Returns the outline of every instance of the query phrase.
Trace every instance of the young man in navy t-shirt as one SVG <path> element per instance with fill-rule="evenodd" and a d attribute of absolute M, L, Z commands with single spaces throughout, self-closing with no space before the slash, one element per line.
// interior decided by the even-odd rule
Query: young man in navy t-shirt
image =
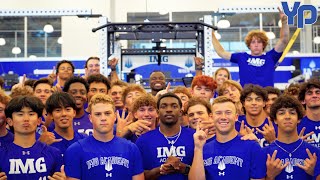
<path fill-rule="evenodd" d="M 109 95 L 101 94 L 96 94 L 90 100 L 88 108 L 90 114 L 89 118 L 93 125 L 93 135 L 78 141 L 70 146 L 65 153 L 64 159 L 65 161 L 65 171 L 68 179 L 79 179 L 84 180 L 88 179 L 93 180 L 104 179 L 108 178 L 126 180 L 143 180 L 144 178 L 141 156 L 139 150 L 136 145 L 124 139 L 114 136 L 113 132 L 113 128 L 116 117 L 114 103 Z"/>
<path fill-rule="evenodd" d="M 41 123 L 41 118 L 44 107 L 39 98 L 28 96 L 18 96 L 10 101 L 5 110 L 8 124 L 14 128 L 14 141 L 0 150 L 0 168 L 2 172 L 4 172 L 8 179 L 48 179 L 49 175 L 54 179 L 58 178 L 65 179 L 65 175 L 62 166 L 63 163 L 60 151 L 53 147 L 48 146 L 36 140 L 35 136 L 37 125 Z"/>
<path fill-rule="evenodd" d="M 237 119 L 236 107 L 234 103 L 231 99 L 222 96 L 215 99 L 212 106 L 213 120 L 216 127 L 216 139 L 206 144 L 207 130 L 202 130 L 199 123 L 196 133 L 194 135 L 194 141 L 195 145 L 194 150 L 194 158 L 189 175 L 189 179 L 199 179 L 203 180 L 205 179 L 209 180 L 213 179 L 228 180 L 235 179 L 239 180 L 258 179 L 264 179 L 266 172 L 266 159 L 263 155 L 262 149 L 256 141 L 243 141 L 235 128 L 235 123 Z"/>
<path fill-rule="evenodd" d="M 316 147 L 320 148 L 320 81 L 316 79 L 312 79 L 307 82 L 304 83 L 300 86 L 299 99 L 305 107 L 306 110 L 305 117 L 302 118 L 301 121 L 298 126 L 298 132 L 300 132 L 304 129 L 305 129 L 304 133 L 305 132 L 303 137 L 305 138 L 307 137 L 309 142 Z M 301 132 L 300 135 L 302 135 Z"/>
<path fill-rule="evenodd" d="M 79 140 L 85 138 L 85 134 L 81 134 L 76 131 L 74 131 L 73 126 L 73 118 L 75 117 L 76 111 L 76 106 L 74 98 L 69 94 L 64 92 L 56 92 L 50 96 L 46 102 L 46 110 L 49 115 L 53 118 L 53 122 L 55 123 L 55 128 L 52 133 L 53 133 L 56 139 L 59 139 L 59 141 L 52 143 L 51 146 L 55 147 L 61 151 L 62 156 L 70 145 Z"/>
<path fill-rule="evenodd" d="M 239 67 L 239 71 L 240 83 L 243 86 L 250 83 L 253 84 L 257 84 L 263 87 L 270 86 L 274 86 L 274 78 L 275 66 L 282 54 L 289 40 L 289 27 L 287 21 L 287 17 L 279 8 L 279 13 L 282 25 L 280 32 L 280 37 L 278 41 L 273 49 L 264 54 L 265 49 L 267 46 L 269 40 L 264 31 L 256 30 L 250 31 L 246 37 L 245 42 L 247 46 L 250 50 L 250 54 L 245 52 L 237 53 L 232 53 L 225 51 L 215 36 L 214 32 L 212 32 L 212 43 L 215 50 L 220 57 L 226 60 L 229 60 L 234 63 L 237 63 Z"/>
<path fill-rule="evenodd" d="M 145 175 L 146 179 L 171 179 L 175 180 L 182 179 L 186 179 L 192 162 L 194 144 L 192 140 L 193 130 L 189 128 L 181 127 L 181 124 L 179 120 L 182 114 L 182 102 L 178 96 L 170 92 L 160 96 L 157 102 L 157 107 L 159 111 L 160 126 L 159 126 L 154 130 L 148 132 L 140 136 L 136 142 L 141 152 Z"/>
<path fill-rule="evenodd" d="M 316 178 L 320 178 L 320 160 L 317 160 L 317 157 L 320 157 L 320 150 L 301 139 L 299 137 L 297 129 L 297 126 L 303 116 L 303 107 L 299 101 L 291 96 L 285 95 L 279 97 L 274 103 L 271 107 L 270 116 L 273 121 L 278 125 L 278 138 L 272 143 L 267 147 L 263 149 L 267 152 L 267 162 L 266 160 L 267 168 L 267 180 L 280 180 L 285 179 L 302 180 L 311 180 Z"/>

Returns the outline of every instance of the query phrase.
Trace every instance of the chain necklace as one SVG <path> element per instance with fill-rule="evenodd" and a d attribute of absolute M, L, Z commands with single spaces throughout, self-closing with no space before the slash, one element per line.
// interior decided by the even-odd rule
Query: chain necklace
<path fill-rule="evenodd" d="M 170 145 L 170 143 L 172 148 L 173 146 L 179 138 L 181 134 L 181 129 L 182 129 L 180 125 L 180 128 L 179 133 L 173 136 L 169 137 L 170 138 L 177 138 L 174 140 L 170 141 L 167 136 L 166 136 L 161 132 L 160 127 L 159 125 L 159 131 L 165 138 L 167 140 L 169 145 Z"/>
<path fill-rule="evenodd" d="M 298 151 L 298 148 L 302 145 L 303 141 L 302 139 L 301 142 L 292 152 L 289 152 L 282 147 L 276 142 L 279 140 L 275 140 L 277 141 L 274 141 L 275 145 L 277 146 L 284 151 L 289 154 L 290 159 L 292 155 L 297 149 Z"/>

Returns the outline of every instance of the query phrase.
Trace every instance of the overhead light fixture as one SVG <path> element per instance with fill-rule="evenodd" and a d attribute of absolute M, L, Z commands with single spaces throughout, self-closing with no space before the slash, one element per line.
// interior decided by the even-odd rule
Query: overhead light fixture
<path fill-rule="evenodd" d="M 4 46 L 6 43 L 5 39 L 4 38 L 0 38 L 0 46 Z"/>
<path fill-rule="evenodd" d="M 216 38 L 219 40 L 221 39 L 221 35 L 216 31 L 214 33 Z"/>
<path fill-rule="evenodd" d="M 29 58 L 32 59 L 36 59 L 38 57 L 35 55 L 30 55 Z"/>
<path fill-rule="evenodd" d="M 293 54 L 295 55 L 300 54 L 300 52 L 296 50 L 292 51 L 292 55 Z"/>
<path fill-rule="evenodd" d="M 320 36 L 316 36 L 315 38 L 314 36 L 313 42 L 316 44 L 320 44 Z"/>
<path fill-rule="evenodd" d="M 48 33 L 52 33 L 54 30 L 53 26 L 50 24 L 46 24 L 43 29 L 44 32 Z"/>
<path fill-rule="evenodd" d="M 149 19 L 145 19 L 144 22 L 150 22 L 150 20 Z"/>
<path fill-rule="evenodd" d="M 18 47 L 13 47 L 12 49 L 12 53 L 16 55 L 21 53 L 21 49 Z"/>
<path fill-rule="evenodd" d="M 59 44 L 63 44 L 63 38 L 61 37 L 59 37 L 57 41 Z"/>
<path fill-rule="evenodd" d="M 218 21 L 217 26 L 219 28 L 229 28 L 230 27 L 230 23 L 226 18 L 225 20 L 225 15 L 222 15 L 222 18 Z"/>
<path fill-rule="evenodd" d="M 275 39 L 276 36 L 275 35 L 273 32 L 266 32 L 266 34 L 269 40 L 270 39 Z"/>

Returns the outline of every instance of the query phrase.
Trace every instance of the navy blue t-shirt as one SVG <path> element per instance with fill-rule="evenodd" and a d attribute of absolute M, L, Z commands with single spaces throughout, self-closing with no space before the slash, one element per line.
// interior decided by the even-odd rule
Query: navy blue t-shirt
<path fill-rule="evenodd" d="M 298 163 L 301 165 L 304 165 L 305 158 L 309 158 L 307 153 L 306 151 L 307 147 L 313 155 L 313 153 L 316 153 L 317 157 L 319 157 L 320 157 L 320 150 L 304 141 L 300 139 L 295 142 L 288 144 L 282 143 L 277 140 L 269 145 L 268 147 L 263 148 L 264 152 L 270 155 L 271 157 L 273 153 L 276 149 L 277 151 L 276 159 L 279 158 L 282 162 L 284 164 L 289 161 L 289 165 L 274 179 L 277 180 L 289 179 L 296 180 L 311 180 L 314 178 L 313 177 L 309 175 L 302 169 L 295 165 Z M 318 158 L 314 171 L 314 177 L 318 176 L 320 173 L 320 163 L 319 158 Z M 291 153 L 291 157 L 290 158 L 289 153 Z M 284 148 L 287 152 L 283 151 Z M 296 152 L 294 150 L 297 148 Z M 281 148 L 278 147 L 280 146 Z"/>
<path fill-rule="evenodd" d="M 7 134 L 5 136 L 1 137 L 0 138 L 0 147 L 3 147 L 7 145 L 8 144 L 12 143 L 14 139 L 14 135 L 9 131 L 7 131 Z"/>
<path fill-rule="evenodd" d="M 59 150 L 53 147 L 48 146 L 38 141 L 37 140 L 32 147 L 28 148 L 24 148 L 13 143 L 9 144 L 4 148 L 0 148 L 0 165 L 1 171 L 6 173 L 8 179 L 26 180 L 30 180 L 47 179 L 47 176 L 52 176 L 55 172 L 59 172 L 63 162 L 61 154 Z"/>
<path fill-rule="evenodd" d="M 283 54 L 277 52 L 273 49 L 267 52 L 267 53 L 260 56 L 253 56 L 245 52 L 239 53 L 233 53 L 231 57 L 230 61 L 234 63 L 237 63 L 239 67 L 239 72 L 240 84 L 244 87 L 245 84 L 249 84 L 250 83 L 259 85 L 263 87 L 270 86 L 274 86 L 274 75 L 275 69 L 274 67 L 277 62 L 281 56 Z"/>
<path fill-rule="evenodd" d="M 303 127 L 307 128 L 305 130 L 305 131 L 304 135 L 313 131 L 315 133 L 308 137 L 309 141 L 310 139 L 314 140 L 310 142 L 309 143 L 318 148 L 320 148 L 320 121 L 314 121 L 310 120 L 306 115 L 305 117 L 301 119 L 301 121 L 298 125 L 298 132 L 299 134 Z"/>
<path fill-rule="evenodd" d="M 50 145 L 60 150 L 62 156 L 63 156 L 68 147 L 74 143 L 81 139 L 83 139 L 87 136 L 85 134 L 81 134 L 77 132 L 74 132 L 74 138 L 72 140 L 68 140 L 59 135 L 56 131 L 53 131 L 54 134 L 56 139 L 62 139 L 62 141 L 58 142 L 56 142 Z"/>
<path fill-rule="evenodd" d="M 244 141 L 240 139 L 240 136 L 236 136 L 235 138 L 225 143 L 221 143 L 216 140 L 214 140 L 204 145 L 203 152 L 204 166 L 207 180 L 219 179 L 220 180 L 247 180 L 251 178 L 256 179 L 264 178 L 266 175 L 266 159 L 261 148 L 257 142 L 248 140 Z"/>

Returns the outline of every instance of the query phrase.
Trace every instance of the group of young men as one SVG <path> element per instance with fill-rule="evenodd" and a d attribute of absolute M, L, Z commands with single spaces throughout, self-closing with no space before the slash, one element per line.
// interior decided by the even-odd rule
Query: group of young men
<path fill-rule="evenodd" d="M 23 91 L 23 85 L 18 87 L 15 94 L 21 94 L 11 98 L 0 90 L 0 180 L 9 179 L 69 180 L 78 179 L 209 179 L 280 179 L 315 179 L 320 180 L 320 108 L 320 80 L 311 80 L 302 84 L 297 98 L 289 95 L 280 95 L 280 91 L 272 87 L 273 81 L 270 75 L 288 40 L 288 30 L 287 19 L 280 10 L 282 24 L 280 40 L 272 51 L 263 56 L 267 43 L 265 33 L 254 31 L 249 33 L 246 43 L 252 54 L 225 52 L 213 34 L 213 46 L 221 57 L 238 63 L 240 68 L 240 84 L 232 80 L 227 69 L 215 74 L 215 78 L 197 73 L 192 82 L 190 90 L 185 87 L 174 88 L 172 93 L 164 75 L 161 71 L 152 72 L 149 79 L 151 92 L 147 93 L 142 86 L 124 83 L 117 78 L 115 69 L 118 60 L 114 59 L 108 63 L 112 70 L 111 82 L 99 72 L 99 57 L 90 57 L 85 64 L 86 74 L 83 78 L 74 76 L 74 67 L 70 61 L 64 60 L 57 64 L 57 69 L 46 79 L 41 79 L 32 84 L 32 94 L 26 94 L 30 91 Z M 201 69 L 201 63 L 196 58 L 197 70 Z M 54 87 L 51 80 L 57 78 L 57 83 Z M 244 71 L 249 68 L 250 78 Z"/>

